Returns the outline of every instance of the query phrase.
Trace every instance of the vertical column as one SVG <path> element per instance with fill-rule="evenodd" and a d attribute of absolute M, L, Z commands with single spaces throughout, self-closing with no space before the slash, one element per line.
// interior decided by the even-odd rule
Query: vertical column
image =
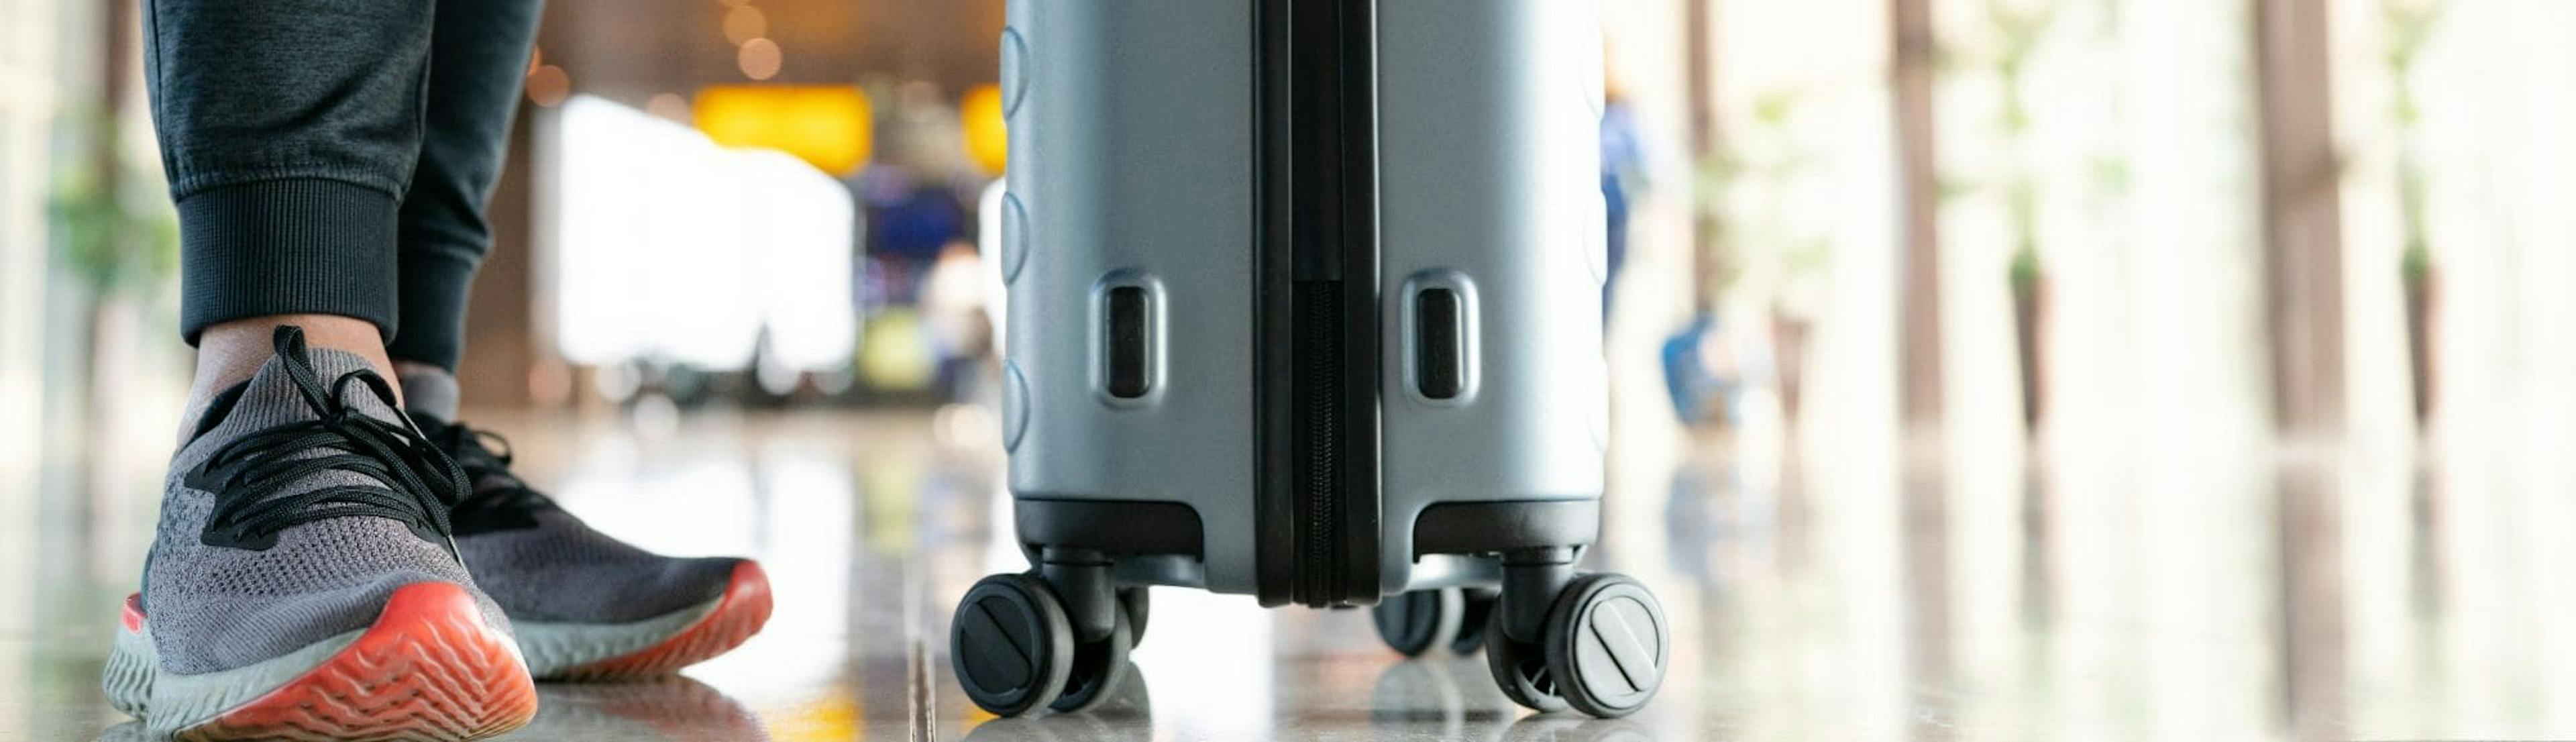
<path fill-rule="evenodd" d="M 1939 291 L 1940 267 L 1937 234 L 1937 162 L 1934 149 L 1933 84 L 1937 42 L 1931 21 L 1930 0 L 1890 0 L 1891 56 L 1900 209 L 1899 310 L 1900 422 L 1908 435 L 1937 428 L 1942 412 L 1941 321 Z"/>
<path fill-rule="evenodd" d="M 0 605 L 36 607 L 45 566 L 40 566 L 42 478 L 39 465 L 48 452 L 46 385 L 48 277 L 55 271 L 49 260 L 47 205 L 55 166 L 49 153 L 58 97 L 57 5 L 49 3 L 0 2 L 0 90 L 10 91 L 0 95 Z M 45 650 L 31 642 L 0 643 L 0 667 L 32 667 Z M 0 705 L 0 729 L 33 729 L 44 711 L 16 703 Z"/>
<path fill-rule="evenodd" d="M 1717 54 L 1715 47 L 1715 0 L 1690 0 L 1685 9 L 1685 55 L 1690 145 L 1694 163 L 1714 162 L 1725 152 L 1718 124 Z M 1694 194 L 1697 205 L 1693 208 L 1692 305 L 1695 315 L 1706 315 L 1715 309 L 1722 280 L 1720 220 L 1714 203 L 1720 193 Z"/>
<path fill-rule="evenodd" d="M 1907 680 L 1913 687 L 1945 687 L 1952 677 L 1948 535 L 1944 464 L 1938 444 L 1943 408 L 1937 179 L 1933 106 L 1936 42 L 1929 0 L 1890 0 L 1891 76 L 1900 204 L 1898 286 L 1900 480 L 1902 489 L 1901 552 L 1906 614 Z M 1918 734 L 1935 733 L 1919 720 L 1913 730 Z"/>
<path fill-rule="evenodd" d="M 2332 445 L 2344 420 L 2344 381 L 2338 171 L 2331 121 L 2329 31 L 2324 0 L 2254 0 L 2253 19 L 2262 196 L 2262 239 L 2275 427 L 2286 443 L 2277 476 L 2285 717 L 2294 736 L 2331 735 L 2342 717 L 2344 634 L 2338 491 Z"/>
<path fill-rule="evenodd" d="M 2344 375 L 2337 155 L 2331 127 L 2329 40 L 2324 0 L 2255 0 L 2254 33 L 2262 195 L 2262 235 L 2265 260 L 2267 327 L 2271 344 L 2275 421 L 2281 432 L 2294 437 L 2332 433 L 2343 419 Z"/>

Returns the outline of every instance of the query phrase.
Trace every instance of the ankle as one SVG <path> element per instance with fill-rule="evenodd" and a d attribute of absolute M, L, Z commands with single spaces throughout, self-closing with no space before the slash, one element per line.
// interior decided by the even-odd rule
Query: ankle
<path fill-rule="evenodd" d="M 393 362 L 387 357 L 381 331 L 371 322 L 337 315 L 295 314 L 248 318 L 208 326 L 199 336 L 196 371 L 180 427 L 183 436 L 195 429 L 197 421 L 217 394 L 252 377 L 274 354 L 272 337 L 276 327 L 290 325 L 302 327 L 308 347 L 332 349 L 355 354 L 391 380 L 397 379 Z M 401 388 L 396 386 L 398 401 Z"/>

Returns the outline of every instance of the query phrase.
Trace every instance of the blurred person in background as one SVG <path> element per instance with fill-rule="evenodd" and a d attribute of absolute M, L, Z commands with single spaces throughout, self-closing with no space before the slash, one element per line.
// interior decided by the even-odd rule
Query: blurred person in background
<path fill-rule="evenodd" d="M 867 217 L 866 252 L 872 269 L 882 274 L 877 296 L 884 305 L 918 306 L 929 273 L 952 242 L 970 237 L 972 216 L 967 199 L 953 182 L 959 173 L 967 171 L 958 113 L 935 84 L 915 80 L 894 87 L 893 103 L 877 123 L 884 152 L 859 175 L 859 191 Z"/>
<path fill-rule="evenodd" d="M 1644 197 L 1648 185 L 1646 177 L 1647 148 L 1634 105 L 1614 74 L 1606 84 L 1604 108 L 1599 128 L 1601 144 L 1601 183 L 1606 221 L 1605 261 L 1611 281 L 1605 282 L 1603 292 L 1603 319 L 1608 322 L 1616 276 L 1626 260 L 1632 204 Z"/>
<path fill-rule="evenodd" d="M 111 700 L 158 732 L 213 739 L 272 737 L 289 732 L 380 738 L 488 736 L 525 724 L 536 705 L 530 678 L 600 679 L 662 674 L 737 647 L 768 618 L 766 577 L 749 560 L 660 558 L 595 532 L 516 477 L 498 438 L 455 422 L 467 286 L 491 242 L 484 211 L 498 172 L 540 14 L 536 0 L 363 1 L 314 3 L 146 0 L 146 73 L 161 150 L 181 223 L 182 337 L 200 353 L 140 594 L 129 602 L 104 684 Z"/>
<path fill-rule="evenodd" d="M 985 273 L 977 248 L 968 241 L 952 241 L 931 265 L 923 280 L 920 303 L 925 323 L 939 349 L 938 384 L 945 400 L 959 401 L 979 399 L 977 385 L 983 381 L 984 372 L 998 364 L 997 349 L 985 308 L 987 303 Z"/>

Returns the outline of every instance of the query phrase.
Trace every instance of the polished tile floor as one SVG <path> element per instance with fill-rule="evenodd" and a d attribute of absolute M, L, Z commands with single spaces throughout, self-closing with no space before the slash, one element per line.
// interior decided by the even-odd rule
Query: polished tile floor
<path fill-rule="evenodd" d="M 544 687 L 542 716 L 516 738 L 538 740 L 1150 739 L 1169 740 L 1340 739 L 1595 740 L 1753 738 L 2191 739 L 2576 737 L 2576 634 L 2561 627 L 2576 605 L 2565 565 L 2576 563 L 2576 500 L 2560 467 L 2494 466 L 2475 455 L 2418 463 L 2352 455 L 2285 467 L 2271 454 L 2189 450 L 2023 461 L 2019 451 L 1898 467 L 1895 455 L 1793 455 L 1720 437 L 1674 442 L 1669 462 L 1617 469 L 1600 564 L 1645 578 L 1676 619 L 1672 676 L 1654 705 L 1626 721 L 1530 715 L 1506 702 L 1474 657 L 1400 661 L 1379 646 L 1363 612 L 1261 611 L 1247 598 L 1157 590 L 1150 636 L 1133 656 L 1142 680 L 1095 714 L 1002 721 L 976 711 L 945 675 L 949 603 L 980 575 L 1021 566 L 997 528 L 1009 527 L 993 451 L 941 441 L 989 440 L 990 416 L 959 407 L 940 413 L 758 413 L 486 415 L 477 421 L 510 434 L 529 474 L 601 528 L 669 553 L 751 553 L 767 563 L 779 597 L 770 629 L 737 652 L 660 683 Z M 140 736 L 95 691 L 117 598 L 130 589 L 151 524 L 148 496 L 83 508 L 48 496 L 29 521 L 1 523 L 0 656 L 0 739 L 126 739 Z"/>

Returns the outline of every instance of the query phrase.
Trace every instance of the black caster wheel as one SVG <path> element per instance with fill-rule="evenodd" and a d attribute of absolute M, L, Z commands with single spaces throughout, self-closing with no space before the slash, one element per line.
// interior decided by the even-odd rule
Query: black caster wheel
<path fill-rule="evenodd" d="M 1048 708 L 1061 713 L 1075 713 L 1089 710 L 1112 696 L 1130 669 L 1129 657 L 1133 640 L 1133 627 L 1128 612 L 1122 608 L 1114 614 L 1115 625 L 1109 636 L 1099 641 L 1083 643 L 1075 647 L 1069 677 L 1061 695 L 1050 704 Z"/>
<path fill-rule="evenodd" d="M 1003 717 L 1021 716 L 1045 706 L 1063 694 L 1076 663 L 1076 649 L 1069 620 L 1053 590 L 1044 581 L 1023 574 L 1001 574 L 988 576 L 974 585 L 959 602 L 952 620 L 951 653 L 954 673 L 967 696 L 982 709 Z"/>
<path fill-rule="evenodd" d="M 1144 637 L 1150 606 L 1148 588 L 1140 586 L 1118 590 L 1118 595 L 1120 603 L 1132 628 L 1130 647 L 1140 646 Z"/>
<path fill-rule="evenodd" d="M 1464 612 L 1458 635 L 1450 644 L 1451 650 L 1461 656 L 1473 654 L 1483 646 L 1490 616 L 1498 603 L 1499 594 L 1484 588 L 1469 588 L 1464 590 Z"/>
<path fill-rule="evenodd" d="M 1622 574 L 1598 573 L 1575 578 L 1555 598 L 1546 623 L 1544 657 L 1551 678 L 1564 702 L 1587 715 L 1604 718 L 1624 717 L 1644 706 L 1658 691 L 1669 659 L 1669 624 L 1658 602 L 1642 584 Z"/>
<path fill-rule="evenodd" d="M 1504 630 L 1502 612 L 1495 611 L 1489 616 L 1484 647 L 1488 666 L 1494 680 L 1507 697 L 1515 703 L 1543 713 L 1562 710 L 1568 707 L 1568 701 L 1558 694 L 1557 683 L 1545 658 L 1542 645 L 1513 641 Z"/>
<path fill-rule="evenodd" d="M 1388 597 L 1371 609 L 1372 618 L 1380 636 L 1390 648 L 1407 657 L 1419 656 L 1433 648 L 1451 645 L 1459 633 L 1466 612 L 1462 592 L 1454 587 L 1411 591 Z"/>

